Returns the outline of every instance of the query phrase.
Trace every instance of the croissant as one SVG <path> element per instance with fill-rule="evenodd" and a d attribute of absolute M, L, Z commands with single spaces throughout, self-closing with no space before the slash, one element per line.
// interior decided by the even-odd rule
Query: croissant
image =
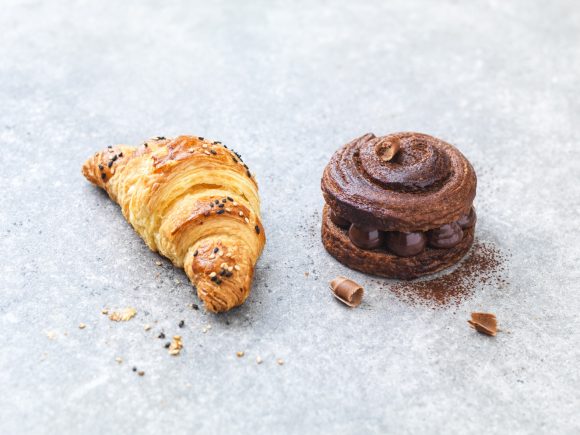
<path fill-rule="evenodd" d="M 108 193 L 111 199 L 120 205 L 124 216 L 151 249 L 170 259 L 175 266 L 183 268 L 205 306 L 210 312 L 223 312 L 242 304 L 249 295 L 255 265 L 265 245 L 265 235 L 260 216 L 260 202 L 255 178 L 239 155 L 218 141 L 208 141 L 201 137 L 180 136 L 174 139 L 159 137 L 149 140 L 137 147 L 123 145 L 111 146 L 88 159 L 83 165 L 82 172 L 88 180 Z"/>

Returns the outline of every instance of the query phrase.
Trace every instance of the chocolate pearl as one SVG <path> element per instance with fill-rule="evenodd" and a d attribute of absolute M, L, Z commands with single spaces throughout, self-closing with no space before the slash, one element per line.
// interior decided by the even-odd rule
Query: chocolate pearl
<path fill-rule="evenodd" d="M 462 229 L 472 228 L 475 224 L 477 219 L 476 215 L 475 210 L 472 206 L 469 212 L 470 213 L 462 215 L 460 218 L 457 222 Z"/>
<path fill-rule="evenodd" d="M 402 257 L 414 256 L 423 251 L 427 243 L 427 238 L 424 232 L 396 232 L 394 231 L 385 233 L 387 248 L 395 254 Z"/>
<path fill-rule="evenodd" d="M 462 240 L 463 236 L 463 232 L 461 228 L 456 222 L 450 224 L 446 224 L 440 227 L 429 231 L 428 236 L 429 244 L 436 248 L 451 248 L 455 246 Z"/>
<path fill-rule="evenodd" d="M 350 226 L 350 222 L 344 219 L 336 214 L 332 211 L 330 211 L 330 218 L 333 223 L 339 227 L 343 228 L 347 228 Z"/>
<path fill-rule="evenodd" d="M 368 250 L 377 248 L 381 246 L 383 241 L 383 237 L 381 232 L 376 229 L 363 228 L 356 225 L 352 224 L 349 230 L 349 237 L 353 244 L 362 249 Z"/>

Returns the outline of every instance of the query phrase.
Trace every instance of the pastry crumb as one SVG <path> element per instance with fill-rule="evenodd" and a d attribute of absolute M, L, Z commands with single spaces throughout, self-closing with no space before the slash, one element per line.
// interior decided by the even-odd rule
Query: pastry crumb
<path fill-rule="evenodd" d="M 101 310 L 101 313 L 104 315 L 108 315 L 109 311 L 109 310 L 105 308 Z"/>
<path fill-rule="evenodd" d="M 177 336 L 174 336 L 172 341 L 169 347 L 169 354 L 173 356 L 175 356 L 179 355 L 181 350 L 183 347 L 182 340 L 181 336 L 175 335 Z"/>
<path fill-rule="evenodd" d="M 145 331 L 149 331 L 151 329 L 151 325 L 147 324 L 145 326 L 144 324 L 144 329 Z"/>
<path fill-rule="evenodd" d="M 121 364 L 123 361 L 124 360 L 120 357 L 115 357 L 115 361 L 119 364 Z"/>
<path fill-rule="evenodd" d="M 129 307 L 128 308 L 120 309 L 122 310 L 112 312 L 109 316 L 110 320 L 118 322 L 123 321 L 128 321 L 132 319 L 137 313 L 136 309 Z"/>
<path fill-rule="evenodd" d="M 257 356 L 256 359 L 256 363 L 258 364 L 262 364 L 263 361 L 261 357 L 259 356 Z"/>
<path fill-rule="evenodd" d="M 240 358 L 244 356 L 245 354 L 245 352 L 243 351 L 240 351 L 236 352 L 237 357 Z"/>
<path fill-rule="evenodd" d="M 276 360 L 277 364 L 281 366 L 281 365 L 285 365 L 283 364 L 285 363 L 283 359 L 280 358 Z"/>
<path fill-rule="evenodd" d="M 79 329 L 84 329 L 86 328 L 86 324 L 84 323 L 80 323 L 79 325 Z"/>

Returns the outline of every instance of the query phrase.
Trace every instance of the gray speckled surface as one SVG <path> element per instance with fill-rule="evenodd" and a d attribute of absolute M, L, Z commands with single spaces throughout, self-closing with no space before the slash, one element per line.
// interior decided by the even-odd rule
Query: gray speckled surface
<path fill-rule="evenodd" d="M 2 195 L 0 211 L 0 433 L 475 433 L 580 433 L 580 233 L 580 162 L 578 156 L 580 104 L 580 4 L 575 1 L 490 1 L 248 2 L 60 1 L 4 0 L 0 14 L 0 188 Z M 423 131 L 457 144 L 478 170 L 478 237 L 509 256 L 505 274 L 510 284 L 503 289 L 482 285 L 458 307 L 437 309 L 406 304 L 387 289 L 391 283 L 349 272 L 326 254 L 319 241 L 320 173 L 336 147 L 369 130 L 379 134 L 404 130 Z M 220 317 L 187 308 L 195 299 L 182 273 L 148 250 L 124 220 L 117 206 L 81 178 L 80 165 L 93 151 L 115 142 L 136 143 L 150 136 L 190 133 L 222 140 L 242 153 L 259 178 L 268 243 L 258 268 L 253 293 L 243 307 Z M 349 311 L 331 298 L 326 283 L 338 274 L 349 274 L 367 287 L 364 306 Z M 493 310 L 506 331 L 493 340 L 474 333 L 465 323 L 471 310 Z M 116 324 L 99 313 L 103 307 L 135 306 L 139 313 L 131 322 Z M 169 357 L 157 333 L 182 333 L 185 348 L 180 357 Z M 134 365 L 147 373 L 141 378 L 130 370 Z"/>

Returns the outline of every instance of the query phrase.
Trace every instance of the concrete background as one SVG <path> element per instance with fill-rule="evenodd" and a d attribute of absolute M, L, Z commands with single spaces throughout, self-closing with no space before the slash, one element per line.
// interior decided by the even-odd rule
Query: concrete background
<path fill-rule="evenodd" d="M 580 234 L 580 163 L 578 155 L 580 103 L 580 4 L 576 1 L 303 1 L 299 2 L 103 1 L 3 1 L 0 13 L 0 254 L 0 433 L 36 433 L 335 433 L 580 433 Z M 392 283 L 348 271 L 325 253 L 319 239 L 320 173 L 336 147 L 368 131 L 380 134 L 405 130 L 427 132 L 458 145 L 478 171 L 478 240 L 491 244 L 507 256 L 504 290 L 481 284 L 472 296 L 457 307 L 414 306 L 404 302 L 388 289 Z M 148 137 L 186 133 L 214 138 L 238 149 L 259 178 L 268 241 L 249 301 L 239 309 L 219 317 L 187 307 L 196 300 L 182 272 L 149 251 L 124 220 L 117 206 L 81 178 L 80 164 L 95 151 L 112 143 L 137 143 Z M 363 306 L 349 310 L 331 298 L 326 283 L 339 274 L 351 275 L 368 289 Z M 474 333 L 465 322 L 473 309 L 496 312 L 504 332 L 493 339 Z M 183 335 L 184 349 L 180 357 L 170 357 L 157 336 L 160 331 Z M 131 322 L 116 324 L 100 314 L 102 308 L 136 307 L 138 314 Z M 131 371 L 133 365 L 147 373 L 141 378 Z"/>

